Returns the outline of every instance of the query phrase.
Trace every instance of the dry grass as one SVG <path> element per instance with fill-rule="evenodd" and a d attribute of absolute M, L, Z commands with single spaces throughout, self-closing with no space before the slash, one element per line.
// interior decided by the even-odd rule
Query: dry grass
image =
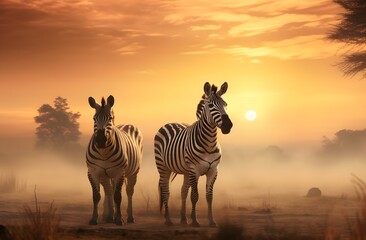
<path fill-rule="evenodd" d="M 22 180 L 13 173 L 9 173 L 11 174 L 1 174 L 0 177 L 0 193 L 7 193 L 18 192 L 22 192 L 26 191 L 26 187 L 27 185 L 25 180 Z"/>
<path fill-rule="evenodd" d="M 352 178 L 351 181 L 354 185 L 358 207 L 354 220 L 346 219 L 346 221 L 349 231 L 349 240 L 366 240 L 366 184 L 363 180 L 356 176 L 357 175 L 352 174 Z M 335 235 L 333 230 L 331 226 L 326 230 L 325 240 L 337 240 L 342 238 Z"/>
<path fill-rule="evenodd" d="M 366 183 L 358 177 L 355 175 L 351 175 L 353 176 L 352 181 L 355 187 L 356 196 L 358 201 L 358 211 L 356 214 L 356 218 L 354 223 L 349 223 L 351 234 L 351 239 L 356 240 L 366 240 Z"/>
<path fill-rule="evenodd" d="M 50 204 L 48 208 L 43 212 L 38 204 L 36 192 L 36 187 L 35 190 L 35 207 L 34 211 L 29 205 L 25 205 L 23 210 L 24 220 L 23 224 L 19 226 L 8 226 L 11 237 L 15 240 L 52 240 L 57 239 L 56 235 L 58 230 L 60 221 L 57 212 L 57 208 L 54 207 L 53 203 Z"/>
<path fill-rule="evenodd" d="M 271 195 L 272 194 L 268 193 L 267 197 L 263 198 L 262 203 L 262 211 L 270 213 L 273 212 L 271 211 L 277 208 L 277 206 L 272 200 Z"/>

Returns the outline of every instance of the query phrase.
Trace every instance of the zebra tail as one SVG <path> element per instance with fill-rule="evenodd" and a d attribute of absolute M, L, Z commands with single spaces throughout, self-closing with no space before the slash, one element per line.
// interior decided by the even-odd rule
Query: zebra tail
<path fill-rule="evenodd" d="M 162 193 L 161 188 L 159 183 L 158 187 L 159 197 L 159 202 L 160 214 L 162 214 L 163 201 L 162 200 Z"/>
<path fill-rule="evenodd" d="M 178 174 L 179 173 L 173 173 L 173 175 L 171 181 L 172 183 L 173 181 L 176 177 Z"/>

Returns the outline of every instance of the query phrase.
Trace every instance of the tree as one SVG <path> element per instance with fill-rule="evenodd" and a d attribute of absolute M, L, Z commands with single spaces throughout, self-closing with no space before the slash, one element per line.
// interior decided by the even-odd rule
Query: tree
<path fill-rule="evenodd" d="M 350 157 L 360 157 L 365 158 L 366 154 L 366 129 L 362 130 L 352 130 L 344 129 L 335 133 L 335 137 L 332 140 L 326 137 L 323 137 L 323 141 L 322 146 L 321 153 L 323 156 L 335 158 Z"/>
<path fill-rule="evenodd" d="M 343 58 L 339 65 L 341 69 L 345 75 L 353 76 L 359 73 L 362 75 L 362 79 L 366 77 L 366 52 L 365 48 L 366 44 L 366 0 L 332 0 L 336 3 L 343 7 L 345 11 L 342 14 L 342 19 L 340 23 L 336 26 L 332 30 L 328 35 L 328 39 L 342 43 L 351 48 L 343 54 Z"/>
<path fill-rule="evenodd" d="M 81 117 L 80 113 L 74 113 L 69 110 L 69 107 L 66 99 L 61 97 L 57 97 L 54 101 L 54 106 L 47 104 L 43 104 L 38 110 L 38 116 L 34 117 L 35 121 L 39 125 L 36 129 L 37 142 L 36 147 L 43 148 L 50 148 L 56 150 L 61 149 L 68 144 L 77 143 L 81 134 L 79 130 L 79 123 L 76 121 Z"/>

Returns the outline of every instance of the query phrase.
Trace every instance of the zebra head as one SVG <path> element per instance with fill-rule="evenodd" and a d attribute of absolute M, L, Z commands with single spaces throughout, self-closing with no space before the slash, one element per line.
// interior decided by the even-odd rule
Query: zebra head
<path fill-rule="evenodd" d="M 204 94 L 203 98 L 206 116 L 205 116 L 209 123 L 213 123 L 216 127 L 220 128 L 223 134 L 228 134 L 230 131 L 233 125 L 226 111 L 227 103 L 223 100 L 221 96 L 227 91 L 228 85 L 226 81 L 217 92 L 217 87 L 214 85 L 211 86 L 207 81 L 204 86 Z"/>
<path fill-rule="evenodd" d="M 93 136 L 98 148 L 105 148 L 107 141 L 111 139 L 110 138 L 112 135 L 112 127 L 114 124 L 114 115 L 112 107 L 114 104 L 114 98 L 111 94 L 107 99 L 107 104 L 103 96 L 101 101 L 101 105 L 98 104 L 93 97 L 89 97 L 89 103 L 91 107 L 95 109 L 95 114 L 93 118 L 94 120 L 94 134 Z"/>

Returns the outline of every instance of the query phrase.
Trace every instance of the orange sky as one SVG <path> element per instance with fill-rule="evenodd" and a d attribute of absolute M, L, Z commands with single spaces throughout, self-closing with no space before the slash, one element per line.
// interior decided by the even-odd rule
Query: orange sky
<path fill-rule="evenodd" d="M 330 0 L 303 0 L 213 1 L 209 0 L 191 1 L 152 0 L 140 1 L 131 0 L 119 1 L 29 0 L 1 0 L 0 5 L 0 81 L 2 92 L 0 96 L 0 118 L 1 140 L 19 136 L 33 137 L 35 126 L 33 119 L 42 103 L 51 103 L 55 97 L 60 96 L 68 99 L 71 109 L 81 113 L 81 131 L 86 135 L 91 135 L 93 110 L 89 107 L 87 99 L 90 95 L 98 99 L 111 94 L 115 96 L 116 123 L 133 123 L 140 127 L 145 137 L 145 141 L 151 143 L 155 132 L 164 123 L 176 121 L 192 123 L 195 119 L 196 106 L 203 92 L 203 84 L 207 81 L 220 85 L 226 80 L 229 84 L 228 93 L 224 95 L 234 127 L 230 135 L 220 137 L 221 143 L 245 146 L 313 142 L 319 145 L 324 134 L 331 138 L 333 133 L 343 128 L 356 129 L 365 129 L 366 80 L 344 78 L 334 65 L 338 60 L 341 46 L 324 39 L 331 26 L 337 23 L 341 9 Z M 247 109 L 254 109 L 257 113 L 257 120 L 251 123 L 244 119 Z"/>

